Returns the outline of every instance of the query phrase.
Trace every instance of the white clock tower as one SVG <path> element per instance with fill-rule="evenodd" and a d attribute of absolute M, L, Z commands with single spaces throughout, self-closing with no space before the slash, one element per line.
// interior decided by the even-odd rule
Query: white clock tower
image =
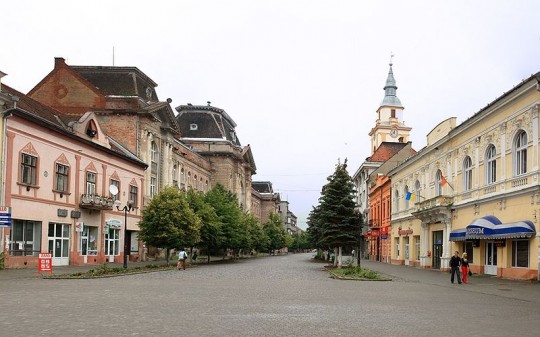
<path fill-rule="evenodd" d="M 376 125 L 372 129 L 369 134 L 371 137 L 371 149 L 373 154 L 378 147 L 384 142 L 398 142 L 407 143 L 409 140 L 409 134 L 412 128 L 405 125 L 403 121 L 403 112 L 404 108 L 396 94 L 397 88 L 393 73 L 392 65 L 393 65 L 391 60 L 388 75 L 384 89 L 385 91 L 385 96 L 377 111 Z"/>

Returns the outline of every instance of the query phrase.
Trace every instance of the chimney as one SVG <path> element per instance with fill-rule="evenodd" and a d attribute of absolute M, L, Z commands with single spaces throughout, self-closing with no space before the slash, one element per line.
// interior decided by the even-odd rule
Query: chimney
<path fill-rule="evenodd" d="M 63 65 L 65 65 L 65 59 L 61 57 L 55 57 L 55 68 L 57 68 Z"/>

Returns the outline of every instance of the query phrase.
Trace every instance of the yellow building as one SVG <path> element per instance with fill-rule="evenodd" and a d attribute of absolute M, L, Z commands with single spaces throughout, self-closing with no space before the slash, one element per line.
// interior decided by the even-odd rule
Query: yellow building
<path fill-rule="evenodd" d="M 496 275 L 500 277 L 520 279 L 537 279 L 539 259 L 538 217 L 540 213 L 539 125 L 538 112 L 540 101 L 540 72 L 519 84 L 457 126 L 455 117 L 443 121 L 427 135 L 427 146 L 414 156 L 390 172 L 392 183 L 392 262 L 399 264 L 411 264 L 429 268 L 446 270 L 453 251 L 467 252 L 473 273 Z"/>

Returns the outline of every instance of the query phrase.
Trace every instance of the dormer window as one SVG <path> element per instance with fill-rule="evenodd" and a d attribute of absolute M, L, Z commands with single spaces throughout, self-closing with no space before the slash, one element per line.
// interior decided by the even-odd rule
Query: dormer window
<path fill-rule="evenodd" d="M 198 124 L 192 123 L 190 125 L 190 129 L 191 131 L 195 131 L 198 130 Z"/>
<path fill-rule="evenodd" d="M 94 138 L 97 134 L 97 128 L 95 123 L 92 119 L 88 124 L 87 126 L 86 133 L 90 138 Z"/>

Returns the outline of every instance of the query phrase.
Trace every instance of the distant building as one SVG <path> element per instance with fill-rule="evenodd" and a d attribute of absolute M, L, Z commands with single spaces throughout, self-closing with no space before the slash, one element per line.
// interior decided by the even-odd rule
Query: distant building
<path fill-rule="evenodd" d="M 279 209 L 280 201 L 280 197 L 279 193 L 274 193 L 273 190 L 272 183 L 268 181 L 253 181 L 252 184 L 251 213 L 253 214 L 263 223 L 267 222 L 269 218 L 270 214 L 277 214 Z"/>

